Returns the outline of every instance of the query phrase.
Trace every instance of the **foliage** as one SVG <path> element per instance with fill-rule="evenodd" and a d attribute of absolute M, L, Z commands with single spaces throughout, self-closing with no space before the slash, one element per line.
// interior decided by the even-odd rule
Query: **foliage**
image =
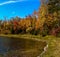
<path fill-rule="evenodd" d="M 38 11 L 34 11 L 32 15 L 29 15 L 24 18 L 21 18 L 17 16 L 18 17 L 11 18 L 8 22 L 7 20 L 5 17 L 6 20 L 2 21 L 1 19 L 0 21 L 0 34 L 27 34 L 25 33 L 30 34 L 35 34 L 35 35 L 39 34 L 43 36 L 51 34 L 49 35 L 55 35 L 56 36 L 60 34 L 60 0 L 41 0 L 41 5 Z"/>
<path fill-rule="evenodd" d="M 59 11 L 60 11 L 60 0 L 49 0 L 48 5 L 49 14 L 50 13 L 52 13 L 56 11 L 56 12 Z"/>

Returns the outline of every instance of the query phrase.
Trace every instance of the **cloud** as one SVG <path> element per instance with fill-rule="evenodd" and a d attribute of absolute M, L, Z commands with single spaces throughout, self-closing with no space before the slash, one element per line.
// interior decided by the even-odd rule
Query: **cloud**
<path fill-rule="evenodd" d="M 12 1 L 7 1 L 0 3 L 0 7 L 1 6 L 8 4 L 20 2 L 24 1 L 26 0 L 17 0 L 19 1 L 15 0 L 16 1 L 10 0 Z"/>

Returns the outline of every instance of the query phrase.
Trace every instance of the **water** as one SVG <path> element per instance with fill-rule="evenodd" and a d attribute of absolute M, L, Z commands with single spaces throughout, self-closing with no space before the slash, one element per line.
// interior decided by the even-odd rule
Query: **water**
<path fill-rule="evenodd" d="M 16 57 L 29 57 L 30 56 L 30 57 L 35 57 L 35 55 L 34 54 L 36 54 L 36 56 L 43 51 L 43 49 L 46 44 L 45 42 L 42 42 L 43 41 L 29 40 L 29 39 L 23 39 L 23 38 L 7 38 L 7 37 L 0 37 L 0 54 L 3 55 L 3 57 L 5 57 L 5 56 L 7 57 L 10 56 L 10 57 L 15 57 L 16 56 Z M 31 54 L 32 56 L 30 56 Z M 38 53 L 38 54 L 37 54 Z M 33 55 L 32 54 L 33 54 Z M 18 55 L 19 55 L 19 56 Z"/>

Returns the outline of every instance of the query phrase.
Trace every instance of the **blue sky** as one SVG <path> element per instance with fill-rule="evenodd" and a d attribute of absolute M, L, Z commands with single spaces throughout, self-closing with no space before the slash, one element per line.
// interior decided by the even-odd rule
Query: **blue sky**
<path fill-rule="evenodd" d="M 7 17 L 8 19 L 12 17 L 18 16 L 22 18 L 23 18 L 29 14 L 32 14 L 34 10 L 38 10 L 38 9 L 40 5 L 40 4 L 39 0 L 0 0 L 0 19 L 4 19 L 2 18 Z"/>

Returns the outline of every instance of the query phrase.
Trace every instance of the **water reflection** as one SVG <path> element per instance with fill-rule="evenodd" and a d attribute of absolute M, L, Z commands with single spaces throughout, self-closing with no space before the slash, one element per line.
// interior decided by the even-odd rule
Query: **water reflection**
<path fill-rule="evenodd" d="M 36 51 L 37 51 L 37 48 L 38 50 L 43 50 L 43 47 L 47 44 L 45 42 L 42 42 L 43 41 L 29 40 L 29 39 L 23 39 L 23 38 L 20 38 L 20 39 L 19 38 L 6 38 L 6 37 L 0 37 L 0 54 L 2 54 L 3 56 L 6 56 L 7 54 L 9 54 L 10 51 L 11 53 L 15 54 L 16 56 L 19 56 L 16 54 L 16 50 L 20 54 L 20 57 L 25 57 L 21 55 L 24 54 L 26 55 L 30 54 L 31 55 L 31 53 L 33 54 L 35 54 Z M 9 56 L 12 57 L 12 55 L 10 54 L 10 55 L 8 55 L 7 57 Z M 34 50 L 34 51 L 33 51 Z M 15 52 L 14 51 L 15 51 Z M 31 52 L 32 51 L 32 52 Z M 30 52 L 30 53 L 29 52 Z M 34 53 L 33 53 L 34 52 Z M 28 54 L 27 53 L 28 53 Z M 11 56 L 10 56 L 11 55 Z"/>

